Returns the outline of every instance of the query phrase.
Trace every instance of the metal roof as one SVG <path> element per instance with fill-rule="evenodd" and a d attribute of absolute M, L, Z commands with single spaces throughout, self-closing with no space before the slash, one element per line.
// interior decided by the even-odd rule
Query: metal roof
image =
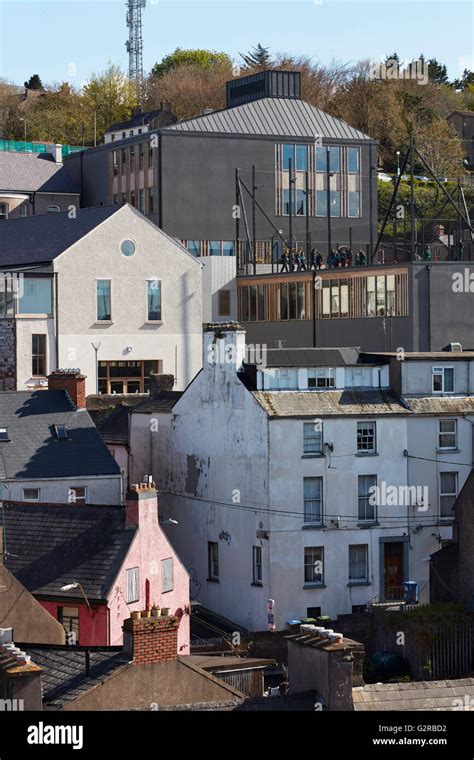
<path fill-rule="evenodd" d="M 0 151 L 0 190 L 14 192 L 32 192 L 80 194 L 80 187 L 72 178 L 67 169 L 61 164 L 56 163 L 48 154 L 40 153 L 24 154 L 26 153 Z"/>
<path fill-rule="evenodd" d="M 314 140 L 315 136 L 339 140 L 371 141 L 370 137 L 341 120 L 302 100 L 285 98 L 263 98 L 245 104 L 213 112 L 190 120 L 179 122 L 163 129 L 164 133 L 173 131 L 220 134 L 269 136 L 287 138 L 304 138 Z"/>

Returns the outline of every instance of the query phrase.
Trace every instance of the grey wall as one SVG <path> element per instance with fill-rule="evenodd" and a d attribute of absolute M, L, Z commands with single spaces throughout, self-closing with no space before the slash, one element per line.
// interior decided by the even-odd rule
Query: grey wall
<path fill-rule="evenodd" d="M 170 234 L 185 239 L 212 239 L 233 240 L 235 236 L 235 221 L 231 212 L 236 201 L 235 184 L 235 169 L 239 167 L 241 178 L 251 190 L 251 168 L 254 163 L 256 167 L 257 198 L 277 228 L 283 230 L 283 236 L 288 236 L 288 216 L 275 216 L 275 144 L 285 142 L 284 138 L 247 138 L 171 132 L 163 132 L 161 154 L 162 209 L 163 229 Z M 369 210 L 369 147 L 361 143 L 362 207 L 363 218 L 359 219 L 333 218 L 333 242 L 342 244 L 349 242 L 349 227 L 353 227 L 353 246 L 369 242 L 368 214 Z M 314 237 L 327 240 L 327 218 L 310 217 L 310 229 L 315 230 Z M 270 239 L 275 233 L 262 214 L 257 212 L 257 239 Z M 300 241 L 305 238 L 305 217 L 294 217 L 293 231 Z M 249 223 L 251 229 L 251 199 L 244 191 L 243 195 Z M 373 181 L 373 218 L 376 219 L 376 179 Z M 241 218 L 240 239 L 246 239 L 243 217 Z"/>

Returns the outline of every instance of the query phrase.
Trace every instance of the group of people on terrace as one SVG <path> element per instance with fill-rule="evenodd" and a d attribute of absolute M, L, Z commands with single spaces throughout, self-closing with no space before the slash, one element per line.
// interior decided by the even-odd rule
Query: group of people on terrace
<path fill-rule="evenodd" d="M 312 270 L 319 270 L 325 268 L 332 269 L 349 267 L 354 265 L 359 266 L 365 266 L 367 263 L 367 256 L 362 247 L 357 254 L 353 253 L 350 247 L 345 247 L 338 249 L 332 248 L 328 254 L 325 262 L 322 254 L 315 248 L 312 249 L 308 258 L 302 248 L 284 251 L 281 256 L 281 268 L 280 272 L 288 272 Z"/>

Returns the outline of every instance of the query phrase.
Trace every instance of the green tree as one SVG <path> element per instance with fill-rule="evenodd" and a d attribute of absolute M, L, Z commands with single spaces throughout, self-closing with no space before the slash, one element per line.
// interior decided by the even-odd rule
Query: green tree
<path fill-rule="evenodd" d="M 247 53 L 239 53 L 247 69 L 253 70 L 271 68 L 272 64 L 272 58 L 268 48 L 263 47 L 259 42 L 256 46 Z"/>
<path fill-rule="evenodd" d="M 448 76 L 447 66 L 439 62 L 438 62 L 436 58 L 428 59 L 428 76 L 431 81 L 437 84 L 448 84 L 449 81 Z"/>
<path fill-rule="evenodd" d="M 38 74 L 33 74 L 29 79 L 29 80 L 24 83 L 25 88 L 32 90 L 44 90 L 44 87 L 40 77 Z"/>
<path fill-rule="evenodd" d="M 199 49 L 192 49 L 184 50 L 180 48 L 176 48 L 174 52 L 164 57 L 160 62 L 155 64 L 151 70 L 151 77 L 162 77 L 171 71 L 185 65 L 191 65 L 208 70 L 221 67 L 222 65 L 231 67 L 231 58 L 225 53 Z"/>
<path fill-rule="evenodd" d="M 468 89 L 469 86 L 474 85 L 474 72 L 467 69 L 464 69 L 463 73 L 460 79 L 454 80 L 453 85 L 454 88 L 464 91 Z"/>
<path fill-rule="evenodd" d="M 112 125 L 117 122 L 125 121 L 131 118 L 133 111 L 138 105 L 138 99 L 135 84 L 126 77 L 118 66 L 109 63 L 108 68 L 99 74 L 93 74 L 90 80 L 83 88 L 84 102 L 84 109 L 90 123 L 93 119 L 95 113 L 98 141 L 102 138 L 104 132 Z"/>

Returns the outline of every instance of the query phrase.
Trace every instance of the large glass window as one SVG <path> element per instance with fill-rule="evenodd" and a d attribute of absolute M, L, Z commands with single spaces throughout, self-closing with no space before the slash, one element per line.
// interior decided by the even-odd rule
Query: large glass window
<path fill-rule="evenodd" d="M 357 191 L 348 191 L 348 216 L 352 218 L 358 218 L 360 215 L 360 193 Z"/>
<path fill-rule="evenodd" d="M 189 252 L 193 255 L 197 257 L 201 256 L 200 255 L 201 247 L 201 241 L 199 240 L 188 240 L 187 243 L 187 247 Z"/>
<path fill-rule="evenodd" d="M 208 245 L 209 247 L 209 255 L 212 256 L 220 256 L 221 254 L 221 242 L 219 241 L 209 241 Z"/>
<path fill-rule="evenodd" d="M 386 312 L 388 316 L 395 315 L 395 275 L 386 275 Z"/>
<path fill-rule="evenodd" d="M 376 519 L 376 505 L 374 502 L 373 493 L 377 483 L 377 475 L 360 475 L 358 478 L 358 518 L 359 522 L 374 522 Z"/>
<path fill-rule="evenodd" d="M 359 148 L 347 148 L 347 169 L 349 173 L 359 173 L 360 161 L 360 155 Z"/>
<path fill-rule="evenodd" d="M 41 278 L 25 277 L 23 283 L 23 293 L 18 300 L 18 313 L 23 314 L 52 314 L 52 281 L 48 278 Z"/>
<path fill-rule="evenodd" d="M 289 170 L 290 160 L 291 160 L 293 164 L 292 168 L 294 169 L 294 146 L 291 144 L 283 144 L 282 149 L 282 168 L 287 171 Z"/>
<path fill-rule="evenodd" d="M 322 524 L 322 490 L 323 486 L 321 477 L 309 477 L 303 479 L 304 483 L 304 523 Z"/>
<path fill-rule="evenodd" d="M 234 242 L 232 241 L 223 241 L 222 244 L 222 255 L 227 256 L 233 256 L 234 254 Z"/>
<path fill-rule="evenodd" d="M 97 280 L 96 284 L 97 294 L 97 321 L 111 321 L 111 280 Z"/>
<path fill-rule="evenodd" d="M 147 280 L 147 321 L 161 321 L 161 315 L 162 311 L 161 306 L 161 280 Z"/>
<path fill-rule="evenodd" d="M 317 172 L 327 172 L 327 147 L 315 147 L 315 163 Z M 340 148 L 332 145 L 329 149 L 330 156 L 329 165 L 329 172 L 340 173 Z"/>
<path fill-rule="evenodd" d="M 327 190 L 318 190 L 316 193 L 316 216 L 327 216 Z M 330 207 L 331 217 L 335 217 L 340 216 L 340 192 L 330 190 Z"/>
<path fill-rule="evenodd" d="M 322 585 L 324 582 L 324 562 L 323 558 L 324 552 L 324 548 L 320 546 L 318 547 L 305 547 L 304 552 L 304 580 L 305 584 L 317 584 Z"/>
<path fill-rule="evenodd" d="M 365 543 L 364 545 L 349 545 L 349 582 L 368 583 L 368 547 Z"/>
<path fill-rule="evenodd" d="M 296 215 L 306 215 L 306 195 L 304 190 L 296 190 Z"/>
<path fill-rule="evenodd" d="M 308 167 L 308 149 L 306 145 L 296 145 L 296 171 L 307 171 Z"/>
<path fill-rule="evenodd" d="M 376 316 L 376 278 L 372 276 L 366 278 L 367 297 L 366 308 L 366 312 L 368 317 L 372 317 Z"/>

